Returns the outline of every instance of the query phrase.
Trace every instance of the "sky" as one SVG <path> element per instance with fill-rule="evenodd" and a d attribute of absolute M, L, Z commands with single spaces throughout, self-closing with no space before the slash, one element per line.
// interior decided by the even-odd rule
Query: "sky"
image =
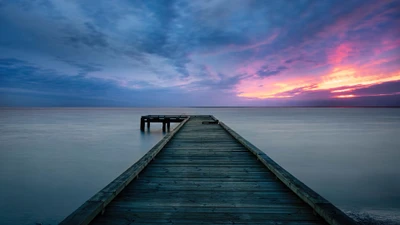
<path fill-rule="evenodd" d="M 400 0 L 346 0 L 342 1 L 298 0 L 117 0 L 0 0 L 0 106 L 136 106 L 140 107 L 197 106 L 400 106 Z"/>

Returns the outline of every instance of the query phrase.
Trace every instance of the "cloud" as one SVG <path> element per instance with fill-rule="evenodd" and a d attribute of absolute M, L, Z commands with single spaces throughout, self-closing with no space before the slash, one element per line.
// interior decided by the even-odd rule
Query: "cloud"
<path fill-rule="evenodd" d="M 215 87 L 221 87 L 221 91 L 216 91 L 225 100 L 219 99 L 213 99 L 214 92 L 205 91 L 199 90 L 195 93 L 174 87 L 173 88 L 165 87 L 161 88 L 144 81 L 130 81 L 125 84 L 128 87 L 121 87 L 121 84 L 113 80 L 94 78 L 86 76 L 84 72 L 100 69 L 90 65 L 78 65 L 82 70 L 82 74 L 79 73 L 74 76 L 66 76 L 50 70 L 43 70 L 37 66 L 21 60 L 10 58 L 0 59 L 0 106 L 178 106 L 183 104 L 187 106 L 204 105 L 217 105 L 224 102 L 227 106 L 238 100 L 232 99 L 232 94 L 223 93 L 223 87 L 227 87 L 233 85 L 234 81 L 222 79 L 219 83 L 214 83 Z M 170 102 L 171 98 L 181 100 Z M 202 87 L 207 84 L 197 84 Z M 131 86 L 138 86 L 138 88 L 131 88 Z"/>
<path fill-rule="evenodd" d="M 268 69 L 268 66 L 263 66 L 257 73 L 257 75 L 261 77 L 265 77 L 275 75 L 277 75 L 283 71 L 287 70 L 288 68 L 285 66 L 280 66 L 274 70 L 272 70 Z"/>
<path fill-rule="evenodd" d="M 235 76 L 233 77 L 229 77 L 223 74 L 218 74 L 219 78 L 218 80 L 202 80 L 194 82 L 193 82 L 188 86 L 189 90 L 196 90 L 194 91 L 201 90 L 207 90 L 214 91 L 216 90 L 226 92 L 232 92 L 233 87 L 238 84 L 238 82 L 242 79 L 242 75 Z"/>
<path fill-rule="evenodd" d="M 193 1 L 175 0 L 167 1 L 123 0 L 116 3 L 108 1 L 68 1 L 46 0 L 37 1 L 20 0 L 16 1 L 2 1 L 0 5 L 0 52 L 3 94 L 8 90 L 14 94 L 19 90 L 56 94 L 65 93 L 86 98 L 93 96 L 108 98 L 112 95 L 112 101 L 127 99 L 126 95 L 133 94 L 161 93 L 201 102 L 200 96 L 219 96 L 214 102 L 223 102 L 224 97 L 232 103 L 258 104 L 268 98 L 268 103 L 290 99 L 297 101 L 322 98 L 326 100 L 341 95 L 359 96 L 368 94 L 360 91 L 399 80 L 400 62 L 400 43 L 398 27 L 400 20 L 398 16 L 399 1 L 391 1 L 299 1 L 225 0 Z M 395 93 L 398 86 L 394 86 L 391 93 Z"/>
<path fill-rule="evenodd" d="M 79 44 L 87 45 L 88 46 L 93 48 L 94 47 L 101 47 L 105 48 L 109 46 L 106 35 L 98 31 L 93 25 L 89 23 L 85 23 L 86 31 L 82 34 L 77 33 L 68 37 L 66 37 L 66 44 L 68 45 L 72 45 L 76 47 L 80 47 Z"/>
<path fill-rule="evenodd" d="M 12 88 L 15 90 L 28 90 L 43 93 L 53 94 L 82 95 L 82 96 L 96 94 L 106 91 L 111 87 L 115 86 L 115 83 L 105 80 L 99 80 L 83 76 L 79 73 L 74 76 L 66 76 L 55 71 L 42 69 L 38 66 L 16 59 L 9 58 L 9 59 L 0 59 L 0 77 L 1 83 L 0 87 L 5 88 Z M 83 73 L 94 69 L 90 66 L 81 66 Z"/>

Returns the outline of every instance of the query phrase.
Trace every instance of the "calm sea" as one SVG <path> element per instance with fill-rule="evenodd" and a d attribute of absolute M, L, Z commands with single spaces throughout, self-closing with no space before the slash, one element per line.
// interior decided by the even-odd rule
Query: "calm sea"
<path fill-rule="evenodd" d="M 126 109 L 110 108 L 53 108 L 49 109 L 0 109 L 0 224 L 15 225 L 56 224 L 135 162 L 163 137 L 160 124 L 152 125 L 150 132 L 140 133 L 139 128 L 140 115 L 155 114 L 212 114 L 257 146 L 299 179 L 343 210 L 366 224 L 400 224 L 400 109 L 384 108 L 130 108 Z"/>

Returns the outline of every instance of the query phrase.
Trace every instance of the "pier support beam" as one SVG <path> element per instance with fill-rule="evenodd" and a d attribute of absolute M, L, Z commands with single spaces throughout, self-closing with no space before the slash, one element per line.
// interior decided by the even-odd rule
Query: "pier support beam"
<path fill-rule="evenodd" d="M 166 130 L 166 123 L 164 120 L 162 123 L 162 131 L 165 132 Z"/>
<path fill-rule="evenodd" d="M 147 120 L 147 125 L 148 131 L 150 128 L 150 122 L 151 121 Z"/>

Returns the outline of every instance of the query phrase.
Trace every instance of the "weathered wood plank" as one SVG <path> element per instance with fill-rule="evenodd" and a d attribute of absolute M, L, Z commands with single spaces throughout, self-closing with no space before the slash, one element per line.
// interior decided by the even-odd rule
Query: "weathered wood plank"
<path fill-rule="evenodd" d="M 292 214 L 288 213 L 269 213 L 271 214 L 263 213 L 240 213 L 236 212 L 232 213 L 220 213 L 216 212 L 212 213 L 194 212 L 155 212 L 151 211 L 143 212 L 131 212 L 105 211 L 104 217 L 108 216 L 113 217 L 124 217 L 129 218 L 134 221 L 136 219 L 141 218 L 174 219 L 185 219 L 200 220 L 206 216 L 208 221 L 220 220 L 241 221 L 250 221 L 254 220 L 259 221 L 271 220 L 282 221 L 321 221 L 320 219 L 314 216 L 311 212 L 307 213 L 296 213 Z"/>
<path fill-rule="evenodd" d="M 261 180 L 257 177 L 235 177 L 221 178 L 215 177 L 217 178 L 207 177 L 198 177 L 194 178 L 182 177 L 177 178 L 163 177 L 145 177 L 141 176 L 136 182 L 148 182 L 149 180 L 154 181 L 201 181 L 220 182 L 242 182 L 240 181 L 247 182 L 257 182 Z M 272 178 L 268 179 L 265 180 L 267 180 L 274 179 Z"/>
<path fill-rule="evenodd" d="M 110 205 L 107 209 L 108 213 L 112 212 L 121 213 L 127 212 L 144 213 L 151 211 L 154 213 L 201 213 L 205 214 L 218 213 L 245 213 L 250 215 L 255 214 L 265 214 L 265 219 L 267 219 L 269 214 L 271 217 L 272 215 L 283 214 L 289 215 L 298 214 L 312 214 L 312 212 L 309 208 L 303 207 L 265 207 L 251 206 L 247 207 L 235 206 L 212 206 L 200 207 L 197 205 L 180 205 L 176 204 L 175 206 L 155 205 L 137 204 L 121 204 L 119 205 Z"/>
<path fill-rule="evenodd" d="M 215 165 L 215 163 L 219 163 L 220 165 L 229 166 L 236 166 L 234 165 L 244 166 L 248 165 L 248 162 L 244 161 L 224 161 L 218 162 L 218 160 L 213 160 L 213 162 L 208 161 L 192 160 L 175 160 L 177 161 L 169 160 L 154 160 L 154 162 L 153 163 L 161 165 L 169 165 L 173 164 L 174 165 L 183 164 L 197 166 L 203 165 L 210 166 Z"/>
<path fill-rule="evenodd" d="M 276 204 L 280 201 L 287 200 L 293 201 L 299 203 L 304 203 L 300 198 L 293 196 L 290 191 L 282 192 L 277 187 L 266 188 L 263 190 L 236 190 L 234 191 L 218 190 L 211 191 L 208 189 L 203 188 L 199 190 L 194 188 L 182 190 L 184 188 L 173 188 L 173 187 L 166 189 L 146 189 L 143 187 L 136 187 L 138 188 L 127 189 L 124 194 L 117 197 L 116 200 L 130 199 L 134 198 L 138 200 L 143 199 L 149 199 L 156 202 L 160 199 L 169 200 L 173 202 L 179 202 L 183 203 L 183 201 L 194 202 L 201 202 L 218 203 L 224 202 L 235 203 L 237 204 L 243 201 L 253 204 L 266 204 L 259 201 L 268 201 Z M 306 206 L 308 205 L 302 204 Z"/>
<path fill-rule="evenodd" d="M 209 166 L 205 167 L 195 166 L 184 166 L 186 167 L 178 166 L 173 166 L 169 167 L 163 166 L 157 166 L 153 167 L 149 167 L 144 171 L 151 173 L 156 172 L 154 173 L 161 172 L 216 172 L 221 173 L 229 171 L 230 172 L 246 172 L 244 173 L 259 172 L 271 174 L 267 171 L 263 170 L 263 168 L 259 167 L 231 167 L 233 166 L 228 167 L 224 167 L 218 166 L 220 167 Z"/>
<path fill-rule="evenodd" d="M 125 190 L 129 191 L 130 190 L 149 190 L 147 191 L 160 190 L 187 191 L 218 191 L 222 191 L 227 192 L 232 191 L 236 192 L 240 191 L 257 192 L 275 191 L 279 192 L 283 187 L 275 182 L 253 183 L 255 184 L 243 183 L 236 182 L 233 186 L 231 182 L 227 184 L 223 183 L 215 183 L 211 182 L 207 183 L 203 182 L 179 183 L 180 184 L 168 183 L 163 183 L 155 182 L 153 183 L 139 183 L 143 185 L 138 185 L 134 187 Z"/>
<path fill-rule="evenodd" d="M 263 164 L 257 163 L 254 164 L 246 165 L 231 166 L 233 165 L 205 165 L 199 164 L 201 165 L 196 165 L 188 164 L 190 165 L 182 164 L 177 164 L 171 165 L 171 166 L 167 168 L 189 167 L 190 168 L 200 168 L 204 169 L 211 168 L 221 168 L 225 169 L 232 168 L 244 169 L 249 168 L 247 169 L 258 168 L 265 168 L 260 166 Z M 153 163 L 152 165 L 152 169 L 154 166 L 154 168 L 165 167 L 165 165 L 160 163 L 161 164 L 157 164 Z M 156 160 L 158 159 L 153 159 Z M 271 171 L 266 171 L 269 172 Z"/>
<path fill-rule="evenodd" d="M 224 225 L 233 225 L 231 224 L 240 225 L 314 225 L 321 224 L 320 221 L 274 221 L 272 220 L 268 221 L 264 220 L 258 221 L 241 221 L 235 220 L 234 222 L 229 220 L 215 220 L 217 219 L 207 220 L 207 218 L 194 220 L 186 219 L 163 219 L 153 218 L 149 219 L 141 218 L 134 219 L 133 221 L 128 218 L 120 217 L 103 217 L 105 218 L 98 219 L 96 224 L 101 225 L 107 225 L 111 224 L 116 225 L 139 224 L 157 224 L 180 225 L 189 225 L 187 224 L 196 225 L 207 225 L 211 224 Z"/>
<path fill-rule="evenodd" d="M 146 197 L 138 196 L 140 197 L 126 196 L 118 199 L 118 203 L 112 203 L 115 204 L 124 204 L 125 201 L 128 204 L 141 204 L 139 203 L 148 204 L 157 203 L 162 201 L 174 203 L 183 205 L 188 204 L 195 204 L 199 206 L 213 206 L 220 207 L 230 205 L 234 208 L 234 205 L 242 205 L 244 204 L 256 206 L 262 206 L 268 204 L 274 205 L 289 204 L 304 204 L 303 200 L 296 198 L 281 198 L 277 195 L 264 195 L 258 198 L 238 197 L 231 195 L 224 195 L 220 198 L 216 197 L 212 199 L 209 197 L 204 197 L 201 195 L 181 195 L 181 197 L 169 198 L 165 198 L 162 196 L 156 195 L 160 199 L 155 199 L 150 197 Z M 199 200 L 199 196 L 205 199 L 203 200 Z M 232 199 L 228 201 L 224 199 L 227 198 Z"/>

